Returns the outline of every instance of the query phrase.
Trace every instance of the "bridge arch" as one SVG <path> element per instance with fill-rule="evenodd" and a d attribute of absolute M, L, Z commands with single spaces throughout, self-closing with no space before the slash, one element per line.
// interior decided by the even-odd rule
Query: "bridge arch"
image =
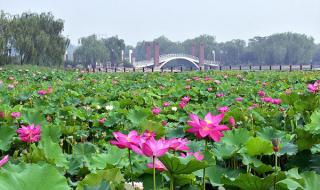
<path fill-rule="evenodd" d="M 160 70 L 162 68 L 164 68 L 171 63 L 175 62 L 179 62 L 182 64 L 176 65 L 174 66 L 186 66 L 186 62 L 188 65 L 188 63 L 192 66 L 193 66 L 197 69 L 199 70 L 200 69 L 199 65 L 198 60 L 192 59 L 194 58 L 186 57 L 172 57 L 168 58 L 161 62 L 159 66 Z"/>

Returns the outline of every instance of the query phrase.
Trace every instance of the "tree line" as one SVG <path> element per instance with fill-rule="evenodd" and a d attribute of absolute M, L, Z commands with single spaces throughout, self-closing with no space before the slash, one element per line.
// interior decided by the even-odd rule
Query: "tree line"
<path fill-rule="evenodd" d="M 116 36 L 108 38 L 98 38 L 97 35 L 93 35 L 81 38 L 79 41 L 81 45 L 77 48 L 73 54 L 74 58 L 74 63 L 72 63 L 73 66 L 78 65 L 82 65 L 86 67 L 90 66 L 94 68 L 96 67 L 96 63 L 104 63 L 102 64 L 110 63 L 111 66 L 115 66 L 120 63 L 124 63 L 124 56 L 125 44 L 124 40 L 120 39 Z"/>
<path fill-rule="evenodd" d="M 59 66 L 63 64 L 66 48 L 69 44 L 69 40 L 61 34 L 64 28 L 64 22 L 60 19 L 55 19 L 51 13 L 42 13 L 40 14 L 27 12 L 20 15 L 11 15 L 0 11 L 0 65 L 9 64 L 21 64 L 19 65 L 28 64 L 54 66 Z"/>
<path fill-rule="evenodd" d="M 91 35 L 80 39 L 79 44 L 72 53 L 73 59 L 66 62 L 73 66 L 78 65 L 95 67 L 96 63 L 107 64 L 114 66 L 120 64 L 129 64 L 129 50 L 132 50 L 136 61 L 145 60 L 147 46 L 155 42 L 159 43 L 160 47 L 160 54 L 184 53 L 199 56 L 199 46 L 202 42 L 205 46 L 205 59 L 217 61 L 224 65 L 265 65 L 294 64 L 320 64 L 320 44 L 316 44 L 313 38 L 304 34 L 286 32 L 263 37 L 253 37 L 247 41 L 239 39 L 223 42 L 217 42 L 215 36 L 209 35 L 203 35 L 180 42 L 175 42 L 170 40 L 166 37 L 162 36 L 151 41 L 143 41 L 139 42 L 134 46 L 126 45 L 124 40 L 115 36 L 107 38 L 98 38 L 97 35 Z M 64 57 L 68 47 L 71 47 L 70 41 L 62 35 L 64 28 L 64 22 L 60 19 L 55 19 L 51 13 L 42 13 L 40 14 L 27 12 L 20 15 L 11 15 L 0 11 L 0 65 L 9 64 L 29 64 L 51 66 L 59 66 L 66 64 Z M 153 49 L 151 46 L 150 51 L 151 58 L 153 54 Z"/>
<path fill-rule="evenodd" d="M 259 65 L 302 64 L 320 64 L 320 44 L 315 44 L 314 39 L 311 37 L 302 34 L 287 32 L 289 33 L 281 33 L 263 37 L 256 37 L 249 39 L 248 43 L 242 39 L 237 39 L 225 42 L 217 42 L 214 36 L 206 35 L 202 35 L 193 39 L 189 39 L 182 42 L 174 42 L 163 36 L 152 40 L 160 44 L 160 50 L 161 54 L 180 53 L 192 54 L 192 46 L 195 46 L 196 53 L 194 55 L 199 56 L 199 44 L 201 43 L 205 44 L 205 58 L 209 60 L 215 60 L 220 62 L 225 65 Z M 137 61 L 146 59 L 146 47 L 149 42 L 143 41 L 136 44 L 138 45 L 134 48 Z"/>

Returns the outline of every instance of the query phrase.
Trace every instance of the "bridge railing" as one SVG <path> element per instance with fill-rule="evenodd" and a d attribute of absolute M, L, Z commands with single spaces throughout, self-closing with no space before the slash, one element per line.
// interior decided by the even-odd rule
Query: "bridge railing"
<path fill-rule="evenodd" d="M 214 66 L 219 66 L 220 64 L 220 62 L 211 60 L 205 60 L 204 63 L 205 65 Z"/>
<path fill-rule="evenodd" d="M 228 70 L 241 71 L 296 71 L 320 71 L 320 65 L 242 65 L 226 66 L 228 65 L 222 66 L 223 65 L 215 66 L 205 65 L 205 68 L 201 68 L 199 69 L 200 71 L 204 69 L 205 71 L 209 70 L 224 71 Z M 101 68 L 97 69 L 87 68 L 86 70 L 82 69 L 72 69 L 72 70 L 76 71 L 87 72 L 138 72 L 177 72 L 192 71 L 197 70 L 193 67 L 183 67 L 179 66 L 181 67 L 158 68 L 152 67 L 142 67 L 134 68 L 120 67 L 113 67 Z M 66 70 L 70 70 L 71 69 L 66 69 Z"/>
<path fill-rule="evenodd" d="M 138 67 L 149 66 L 154 64 L 154 60 L 152 59 L 150 60 L 146 60 L 135 62 L 133 64 L 134 67 Z"/>
<path fill-rule="evenodd" d="M 177 57 L 185 57 L 190 58 L 195 60 L 199 60 L 199 59 L 198 57 L 186 54 L 185 54 L 179 53 L 181 54 L 168 54 L 160 55 L 159 59 L 160 57 L 160 63 L 162 59 L 163 60 L 168 58 Z"/>

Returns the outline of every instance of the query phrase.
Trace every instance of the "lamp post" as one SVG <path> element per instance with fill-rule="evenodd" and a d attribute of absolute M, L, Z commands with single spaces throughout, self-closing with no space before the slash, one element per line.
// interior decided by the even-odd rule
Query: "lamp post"
<path fill-rule="evenodd" d="M 214 63 L 216 59 L 215 58 L 216 54 L 215 56 L 215 50 L 212 50 L 213 57 Z"/>

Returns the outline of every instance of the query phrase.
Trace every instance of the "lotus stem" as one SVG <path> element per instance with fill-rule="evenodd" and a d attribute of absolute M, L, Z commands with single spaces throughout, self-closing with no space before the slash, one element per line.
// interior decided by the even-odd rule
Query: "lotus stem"
<path fill-rule="evenodd" d="M 133 172 L 132 167 L 131 152 L 129 148 L 128 151 L 128 155 L 129 163 L 130 171 L 131 181 L 132 187 L 134 187 L 134 183 L 132 178 Z"/>
<path fill-rule="evenodd" d="M 156 190 L 156 177 L 155 173 L 156 175 L 155 166 L 155 157 L 154 155 L 152 159 L 153 165 L 153 184 L 154 190 Z"/>
<path fill-rule="evenodd" d="M 31 143 L 28 143 L 29 155 L 29 162 L 32 163 L 32 154 L 31 147 Z"/>
<path fill-rule="evenodd" d="M 172 177 L 170 180 L 170 190 L 174 190 L 174 179 Z"/>
<path fill-rule="evenodd" d="M 276 190 L 276 183 L 277 179 L 278 167 L 278 160 L 277 153 L 275 153 L 275 170 L 274 185 L 274 190 Z"/>
<path fill-rule="evenodd" d="M 205 176 L 206 178 L 205 173 L 205 167 L 203 170 L 203 177 L 202 181 L 203 189 L 204 190 L 206 189 L 205 182 Z M 208 143 L 206 138 L 205 141 L 205 151 L 207 151 L 207 143 Z"/>

